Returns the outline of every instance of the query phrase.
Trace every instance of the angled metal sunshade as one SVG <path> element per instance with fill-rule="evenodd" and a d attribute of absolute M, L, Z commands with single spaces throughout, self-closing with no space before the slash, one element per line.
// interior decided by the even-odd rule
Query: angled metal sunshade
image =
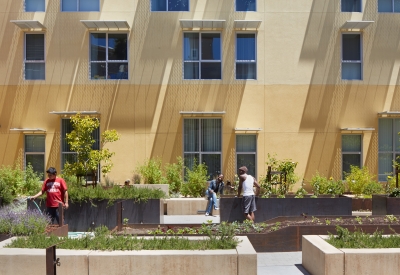
<path fill-rule="evenodd" d="M 60 115 L 75 115 L 79 113 L 83 115 L 97 115 L 101 114 L 97 111 L 53 111 L 49 113 L 51 114 Z"/>
<path fill-rule="evenodd" d="M 180 21 L 181 28 L 190 29 L 196 28 L 205 29 L 219 29 L 224 28 L 225 24 L 225 20 L 207 19 L 194 19 L 196 20 L 188 19 L 182 19 L 178 20 Z"/>
<path fill-rule="evenodd" d="M 46 132 L 46 130 L 45 129 L 37 128 L 11 128 L 10 131 L 26 132 Z"/>
<path fill-rule="evenodd" d="M 128 30 L 131 28 L 130 27 L 127 21 L 109 20 L 80 20 L 80 21 L 86 28 L 91 29 L 113 29 L 124 30 Z"/>
<path fill-rule="evenodd" d="M 346 21 L 341 28 L 344 29 L 364 29 L 370 25 L 371 24 L 375 22 L 373 21 Z"/>
<path fill-rule="evenodd" d="M 234 28 L 239 29 L 258 29 L 261 24 L 262 21 L 260 20 L 234 20 Z"/>
<path fill-rule="evenodd" d="M 35 29 L 42 30 L 46 29 L 45 26 L 38 21 L 36 20 L 10 20 L 10 22 L 15 24 L 17 26 L 22 29 Z"/>

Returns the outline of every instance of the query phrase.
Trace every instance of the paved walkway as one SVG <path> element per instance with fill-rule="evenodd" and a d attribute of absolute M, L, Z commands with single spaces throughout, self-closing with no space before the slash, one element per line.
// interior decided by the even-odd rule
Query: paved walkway
<path fill-rule="evenodd" d="M 301 252 L 277 252 L 273 253 L 257 253 L 258 275 L 268 274 L 269 275 L 311 275 L 301 265 L 302 261 L 302 257 Z M 211 220 L 213 224 L 214 223 L 220 223 L 220 216 L 191 215 L 164 215 L 164 224 L 199 224 L 206 223 Z"/>

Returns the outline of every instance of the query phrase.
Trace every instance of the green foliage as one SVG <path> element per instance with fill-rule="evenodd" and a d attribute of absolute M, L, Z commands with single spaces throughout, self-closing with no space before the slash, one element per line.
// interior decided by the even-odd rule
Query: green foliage
<path fill-rule="evenodd" d="M 115 153 L 106 148 L 104 148 L 105 144 L 119 140 L 119 135 L 116 130 L 110 130 L 104 131 L 101 135 L 100 146 L 100 150 L 93 150 L 92 147 L 95 142 L 93 138 L 92 133 L 100 126 L 100 122 L 98 118 L 87 116 L 81 116 L 79 113 L 71 117 L 71 121 L 73 129 L 70 133 L 66 135 L 66 139 L 70 147 L 71 151 L 76 152 L 76 161 L 72 163 L 67 162 L 64 167 L 64 174 L 80 176 L 81 175 L 85 175 L 89 172 L 97 171 L 99 165 L 104 176 L 106 176 L 110 171 L 113 165 L 111 158 Z"/>
<path fill-rule="evenodd" d="M 392 188 L 390 195 L 389 193 L 389 197 L 400 197 L 400 188 L 395 188 L 393 190 Z"/>
<path fill-rule="evenodd" d="M 278 160 L 275 153 L 273 156 L 268 153 L 268 161 L 266 162 L 267 166 L 271 166 L 271 171 L 278 171 L 282 172 L 285 176 L 282 175 L 282 180 L 280 179 L 280 175 L 276 174 L 271 175 L 271 180 L 269 180 L 267 175 L 263 177 L 260 181 L 261 189 L 260 195 L 263 197 L 269 197 L 273 194 L 283 195 L 290 191 L 292 187 L 300 178 L 294 173 L 295 168 L 296 168 L 298 163 L 294 162 L 290 159 Z M 282 184 L 279 183 L 282 182 Z"/>
<path fill-rule="evenodd" d="M 197 164 L 197 162 L 196 161 L 193 165 L 192 169 L 186 168 L 186 182 L 182 184 L 181 192 L 185 197 L 187 196 L 196 197 L 200 197 L 204 196 L 204 193 L 207 186 L 207 182 L 208 176 L 207 166 L 204 164 Z"/>
<path fill-rule="evenodd" d="M 360 168 L 356 166 L 350 166 L 351 171 L 349 172 L 351 173 L 346 173 L 346 180 L 349 190 L 358 197 L 366 192 L 378 192 L 383 193 L 383 189 L 382 187 L 380 190 L 376 190 L 379 189 L 376 184 L 371 182 L 374 182 L 373 177 L 375 176 L 371 175 L 367 167 Z M 364 189 L 367 187 L 368 185 L 368 189 Z"/>
<path fill-rule="evenodd" d="M 17 163 L 21 162 L 18 159 L 14 167 L 10 166 L 2 166 L 0 169 L 0 197 L 3 197 L 3 204 L 9 204 L 17 195 L 26 195 L 34 193 L 39 191 L 41 187 L 41 175 L 39 175 L 35 172 L 30 164 L 27 165 L 26 170 L 22 170 L 21 166 Z"/>
<path fill-rule="evenodd" d="M 388 194 L 392 192 L 396 187 L 396 178 L 392 176 L 387 176 L 387 182 L 384 188 L 385 189 L 385 193 Z"/>
<path fill-rule="evenodd" d="M 121 187 L 116 185 L 108 189 L 104 189 L 103 187 L 99 186 L 92 188 L 86 188 L 79 184 L 68 184 L 68 188 L 69 200 L 72 202 L 77 202 L 77 203 L 90 201 L 97 200 L 110 200 L 110 203 L 118 199 L 132 199 L 138 202 L 145 202 L 149 199 L 158 199 L 165 198 L 166 194 L 162 190 L 158 189 L 142 188 L 136 188 L 133 186 L 125 187 Z"/>
<path fill-rule="evenodd" d="M 123 250 L 121 251 L 130 250 L 206 250 L 229 249 L 235 249 L 239 242 L 234 233 L 234 226 L 226 223 L 222 223 L 218 231 L 214 233 L 209 229 L 206 240 L 189 240 L 188 238 L 177 235 L 168 235 L 161 237 L 154 237 L 150 239 L 140 238 L 136 236 L 116 235 L 111 236 L 109 231 L 104 227 L 96 228 L 93 236 L 88 234 L 81 238 L 73 239 L 65 237 L 61 238 L 54 236 L 47 237 L 42 234 L 35 234 L 25 238 L 16 238 L 6 247 L 11 248 L 34 248 L 43 249 L 58 243 L 57 248 L 62 249 L 91 250 Z"/>
<path fill-rule="evenodd" d="M 358 229 L 354 232 L 350 232 L 348 229 L 337 226 L 336 229 L 337 233 L 336 236 L 330 233 L 327 242 L 337 248 L 398 248 L 400 245 L 400 236 L 396 234 L 395 235 L 383 236 L 383 231 L 376 231 L 372 234 L 365 233 Z"/>
<path fill-rule="evenodd" d="M 379 183 L 375 181 L 370 181 L 364 186 L 364 190 L 363 191 L 364 197 L 368 196 L 372 196 L 372 194 L 382 194 L 384 193 L 384 189 L 382 185 Z"/>
<path fill-rule="evenodd" d="M 138 166 L 137 171 L 142 177 L 144 179 L 144 183 L 147 184 L 162 184 L 166 181 L 162 174 L 162 162 L 160 158 L 153 158 L 146 160 L 142 165 Z"/>
<path fill-rule="evenodd" d="M 341 195 L 343 194 L 345 190 L 345 186 L 342 180 L 334 180 L 331 176 L 328 180 L 326 177 L 322 176 L 317 172 L 315 173 L 317 174 L 313 176 L 311 180 L 310 184 L 313 189 L 314 195 L 318 196 L 324 194 L 337 195 Z"/>
<path fill-rule="evenodd" d="M 168 163 L 165 167 L 166 181 L 169 185 L 169 189 L 170 193 L 178 193 L 180 190 L 183 183 L 182 171 L 184 170 L 183 159 L 180 157 L 177 158 L 177 163 L 169 164 Z"/>
<path fill-rule="evenodd" d="M 304 187 L 304 182 L 303 180 L 301 187 L 297 190 L 295 194 L 295 198 L 305 198 L 303 197 L 309 193 L 304 189 L 303 185 Z"/>

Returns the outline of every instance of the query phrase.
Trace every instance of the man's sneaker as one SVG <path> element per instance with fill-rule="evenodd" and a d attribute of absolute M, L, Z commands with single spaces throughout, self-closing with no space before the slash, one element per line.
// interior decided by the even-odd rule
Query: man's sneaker
<path fill-rule="evenodd" d="M 217 207 L 215 207 L 214 210 L 219 210 L 219 208 Z"/>
<path fill-rule="evenodd" d="M 205 216 L 209 216 L 209 213 L 207 212 L 206 211 Z"/>

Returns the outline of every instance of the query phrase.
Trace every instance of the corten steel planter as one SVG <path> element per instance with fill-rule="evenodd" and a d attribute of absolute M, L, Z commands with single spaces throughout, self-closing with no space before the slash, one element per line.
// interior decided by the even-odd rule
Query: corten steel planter
<path fill-rule="evenodd" d="M 160 224 L 162 220 L 161 216 L 163 215 L 163 202 L 159 199 L 150 199 L 146 202 L 136 203 L 132 200 L 116 200 L 111 203 L 107 200 L 101 200 L 97 201 L 76 203 L 70 202 L 68 209 L 64 211 L 65 223 L 68 224 L 69 231 L 79 232 L 91 230 L 101 225 L 105 226 L 110 230 L 116 227 L 117 223 L 116 208 L 116 202 L 123 201 L 124 210 L 122 214 L 123 219 L 127 218 L 130 223 L 141 223 Z M 43 200 L 37 202 L 43 212 L 45 209 L 45 201 Z M 28 201 L 28 208 L 32 209 L 36 209 L 35 205 L 30 201 Z"/>
<path fill-rule="evenodd" d="M 302 251 L 302 235 L 328 235 L 328 232 L 334 234 L 336 233 L 336 225 L 293 225 L 280 229 L 276 231 L 264 234 L 262 233 L 257 233 L 237 234 L 247 236 L 257 253 L 258 252 L 279 252 Z M 341 225 L 342 228 L 346 228 L 352 233 L 358 229 L 361 230 L 365 233 L 373 233 L 378 230 L 383 232 L 383 234 L 393 234 L 393 232 L 390 228 L 394 229 L 396 232 L 400 232 L 400 225 Z"/>
<path fill-rule="evenodd" d="M 400 198 L 393 197 L 389 197 L 386 195 L 373 195 L 372 198 L 372 215 L 400 215 Z"/>
<path fill-rule="evenodd" d="M 352 198 L 352 211 L 369 210 L 371 211 L 372 209 L 372 198 Z"/>
<path fill-rule="evenodd" d="M 263 222 L 277 217 L 310 215 L 317 216 L 329 216 L 333 215 L 344 216 L 352 216 L 352 199 L 347 197 L 325 197 L 323 198 L 256 198 L 257 211 L 255 213 L 255 222 Z M 230 198 L 222 197 L 220 200 L 220 220 L 229 222 L 238 221 L 242 221 L 245 219 L 242 209 L 242 198 Z"/>

